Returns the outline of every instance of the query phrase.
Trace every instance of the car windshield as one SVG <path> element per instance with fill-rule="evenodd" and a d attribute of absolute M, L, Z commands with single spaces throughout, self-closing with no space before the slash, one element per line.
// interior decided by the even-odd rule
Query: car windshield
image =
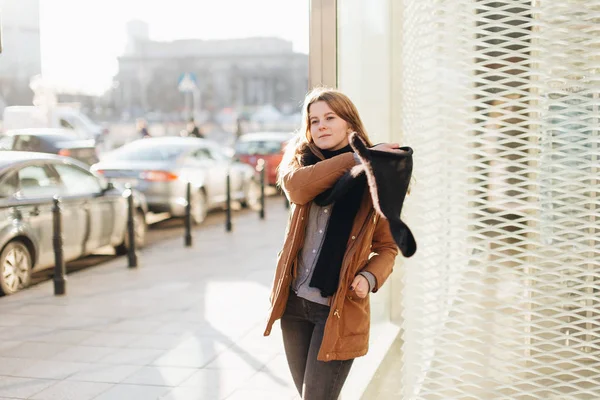
<path fill-rule="evenodd" d="M 252 141 L 241 141 L 236 144 L 236 151 L 238 154 L 259 155 L 265 155 L 274 154 L 278 153 L 282 151 L 282 143 L 278 141 L 268 140 L 254 140 Z"/>
<path fill-rule="evenodd" d="M 81 139 L 76 135 L 72 134 L 71 134 L 44 134 L 46 135 L 41 135 L 37 137 L 45 139 L 47 142 L 54 143 L 62 142 L 77 141 Z M 20 136 L 23 137 L 30 137 L 35 135 L 30 135 L 32 136 Z"/>
<path fill-rule="evenodd" d="M 189 149 L 189 145 L 181 144 L 155 144 L 137 143 L 124 146 L 112 152 L 105 155 L 104 160 L 125 161 L 171 161 L 177 158 L 187 149 Z"/>

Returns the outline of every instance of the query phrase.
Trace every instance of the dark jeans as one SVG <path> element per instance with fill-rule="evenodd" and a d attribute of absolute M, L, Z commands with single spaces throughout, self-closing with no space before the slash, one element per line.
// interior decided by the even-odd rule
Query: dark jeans
<path fill-rule="evenodd" d="M 325 325 L 330 308 L 327 306 L 312 302 L 299 297 L 291 290 L 284 315 L 281 320 L 281 324 L 286 355 L 292 376 L 298 391 L 304 400 L 337 400 L 352 365 L 353 360 L 333 361 L 325 362 L 316 360 L 322 342 Z"/>

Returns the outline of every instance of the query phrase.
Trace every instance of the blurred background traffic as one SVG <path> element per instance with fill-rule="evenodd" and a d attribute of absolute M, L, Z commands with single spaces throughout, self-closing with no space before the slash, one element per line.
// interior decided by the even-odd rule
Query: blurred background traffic
<path fill-rule="evenodd" d="M 275 1 L 265 0 L 263 6 L 277 12 L 277 22 L 257 12 L 257 7 L 241 3 L 235 13 L 225 5 L 212 4 L 206 14 L 206 2 L 174 1 L 168 15 L 159 6 L 140 1 L 89 3 L 67 0 L 45 3 L 38 0 L 0 0 L 3 46 L 0 61 L 0 293 L 11 294 L 31 284 L 32 273 L 52 266 L 52 197 L 63 197 L 68 228 L 65 232 L 65 257 L 68 262 L 109 246 L 119 255 L 127 251 L 125 185 L 132 185 L 136 201 L 136 244 L 144 247 L 149 222 L 185 216 L 187 182 L 192 183 L 191 216 L 194 223 L 200 225 L 211 211 L 224 209 L 226 202 L 226 177 L 230 175 L 231 199 L 238 209 L 257 209 L 261 192 L 257 164 L 265 160 L 268 194 L 275 194 L 276 172 L 284 147 L 300 123 L 300 105 L 308 86 L 308 3 L 299 1 L 284 5 Z M 255 23 L 239 23 L 248 17 L 251 11 Z"/>

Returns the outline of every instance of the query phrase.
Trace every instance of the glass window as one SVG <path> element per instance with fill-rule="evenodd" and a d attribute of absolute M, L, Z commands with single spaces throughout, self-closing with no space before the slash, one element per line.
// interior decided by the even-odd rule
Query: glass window
<path fill-rule="evenodd" d="M 214 158 L 207 148 L 202 148 L 197 150 L 193 153 L 193 157 L 197 160 L 203 161 L 208 160 L 213 160 Z"/>
<path fill-rule="evenodd" d="M 6 198 L 14 196 L 18 190 L 18 181 L 17 174 L 13 173 L 8 177 L 0 182 L 0 198 Z"/>
<path fill-rule="evenodd" d="M 76 195 L 95 194 L 101 192 L 102 189 L 99 180 L 89 172 L 75 166 L 62 164 L 53 165 L 57 171 L 64 186 L 65 186 L 67 195 Z"/>
<path fill-rule="evenodd" d="M 219 161 L 227 161 L 231 158 L 226 155 L 223 148 L 216 147 L 211 147 L 207 149 L 210 154 L 211 158 L 212 158 Z"/>
<path fill-rule="evenodd" d="M 60 121 L 60 125 L 62 128 L 69 129 L 74 129 L 73 125 L 70 122 L 63 118 L 61 118 Z"/>
<path fill-rule="evenodd" d="M 25 135 L 20 135 L 15 137 L 14 150 L 23 151 L 38 151 L 41 146 L 41 142 L 39 138 L 35 136 Z"/>
<path fill-rule="evenodd" d="M 0 137 L 0 150 L 11 150 L 13 146 L 13 144 L 14 138 L 11 136 Z"/>
<path fill-rule="evenodd" d="M 172 144 L 158 145 L 152 141 L 150 144 L 140 143 L 145 141 L 139 141 L 124 146 L 109 153 L 104 156 L 104 160 L 137 161 L 171 161 L 177 159 L 185 150 L 186 152 L 188 146 L 179 144 Z"/>
<path fill-rule="evenodd" d="M 60 194 L 60 188 L 56 180 L 45 166 L 33 165 L 24 168 L 18 171 L 19 197 L 26 198 L 40 198 L 51 197 Z"/>

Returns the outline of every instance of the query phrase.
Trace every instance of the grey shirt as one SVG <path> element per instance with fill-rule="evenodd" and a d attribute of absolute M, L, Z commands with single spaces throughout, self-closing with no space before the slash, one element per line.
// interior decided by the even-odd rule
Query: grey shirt
<path fill-rule="evenodd" d="M 309 286 L 324 240 L 328 225 L 333 204 L 322 207 L 312 202 L 310 207 L 303 249 L 299 253 L 296 278 L 292 283 L 292 288 L 298 296 L 313 302 L 325 305 L 329 305 L 329 298 L 322 297 L 319 289 Z M 369 272 L 363 271 L 359 273 L 364 276 L 369 282 L 371 291 L 375 286 L 375 276 Z"/>

